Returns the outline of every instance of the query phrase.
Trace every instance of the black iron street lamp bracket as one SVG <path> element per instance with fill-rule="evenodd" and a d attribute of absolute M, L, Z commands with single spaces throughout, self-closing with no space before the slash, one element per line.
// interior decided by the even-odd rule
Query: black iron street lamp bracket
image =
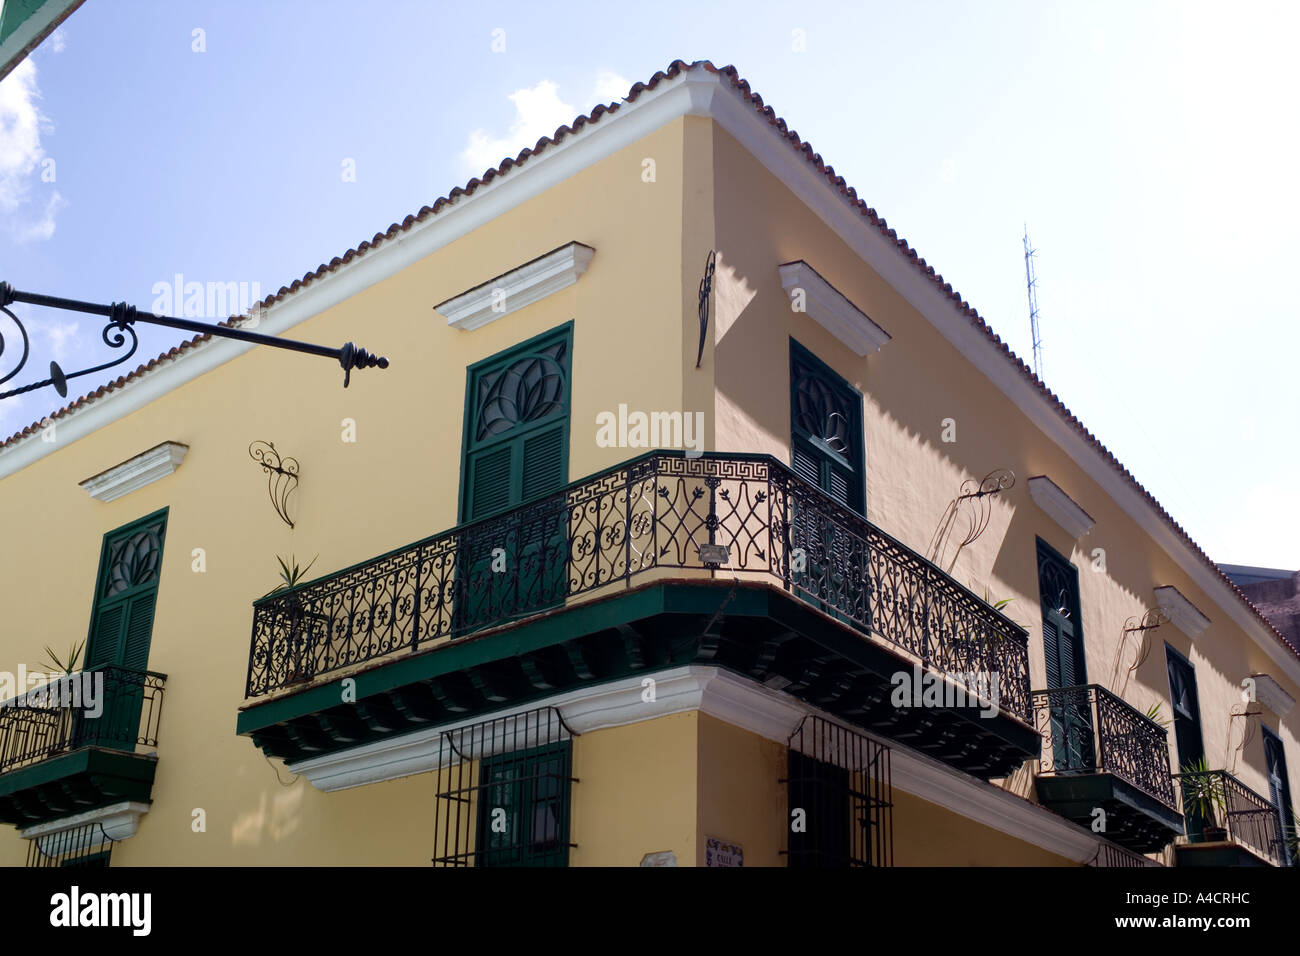
<path fill-rule="evenodd" d="M 16 366 L 0 378 L 0 386 L 15 377 L 25 365 L 30 355 L 30 341 L 26 328 L 8 307 L 15 302 L 100 316 L 108 320 L 101 334 L 104 343 L 115 350 L 130 345 L 126 352 L 105 363 L 68 374 L 55 362 L 50 362 L 50 378 L 0 393 L 2 399 L 52 385 L 61 397 L 67 397 L 67 381 L 124 363 L 134 355 L 139 343 L 133 327 L 136 322 L 168 327 L 335 359 L 344 371 L 344 388 L 349 387 L 351 370 L 371 367 L 388 368 L 389 361 L 349 342 L 339 349 L 280 338 L 247 330 L 140 311 L 135 307 L 121 302 L 105 305 L 59 297 L 18 291 L 6 282 L 0 282 L 0 309 L 17 327 L 21 337 L 22 353 Z M 0 358 L 4 355 L 6 343 L 0 330 Z"/>

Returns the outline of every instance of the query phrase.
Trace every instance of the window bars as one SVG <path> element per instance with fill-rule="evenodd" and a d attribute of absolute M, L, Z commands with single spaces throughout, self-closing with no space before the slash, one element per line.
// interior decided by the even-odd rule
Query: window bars
<path fill-rule="evenodd" d="M 893 866 L 892 795 L 889 748 L 872 738 L 816 716 L 805 716 L 789 739 L 789 771 L 786 779 L 788 799 L 788 865 L 792 867 L 856 867 Z"/>
<path fill-rule="evenodd" d="M 572 783 L 572 733 L 555 707 L 546 707 L 476 723 L 443 732 L 437 770 L 434 827 L 434 866 L 535 867 L 567 867 L 570 843 L 570 803 Z"/>
<path fill-rule="evenodd" d="M 1103 841 L 1099 843 L 1097 854 L 1087 865 L 1091 867 L 1104 868 L 1136 868 L 1161 867 L 1163 864 L 1137 852 L 1107 841 Z"/>
<path fill-rule="evenodd" d="M 53 867 L 97 868 L 108 867 L 114 841 L 108 836 L 101 823 L 95 822 L 70 829 L 30 838 L 27 866 L 40 868 Z"/>

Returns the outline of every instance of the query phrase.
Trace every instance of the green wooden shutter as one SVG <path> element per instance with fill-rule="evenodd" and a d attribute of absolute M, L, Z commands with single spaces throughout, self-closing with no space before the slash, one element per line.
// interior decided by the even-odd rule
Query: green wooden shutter
<path fill-rule="evenodd" d="M 481 764 L 478 808 L 476 865 L 484 867 L 565 867 L 568 862 L 569 825 L 571 797 L 571 740 L 519 751 L 508 752 L 484 759 Z M 494 811 L 503 811 L 504 830 L 493 829 Z"/>
<path fill-rule="evenodd" d="M 1037 555 L 1046 682 L 1048 688 L 1068 688 L 1087 684 L 1084 658 L 1077 571 L 1071 564 L 1038 538 Z M 1085 693 L 1051 697 L 1050 722 L 1053 750 L 1053 763 L 1056 770 L 1085 770 L 1095 767 L 1091 710 Z"/>
<path fill-rule="evenodd" d="M 147 671 L 166 529 L 167 509 L 104 535 L 91 622 L 85 654 L 85 670 L 104 670 L 104 708 L 99 718 L 79 716 L 77 734 L 80 743 L 130 750 L 135 749 L 144 691 L 143 672 Z"/>
<path fill-rule="evenodd" d="M 1086 674 L 1077 571 L 1069 562 L 1039 538 L 1037 543 L 1038 571 L 1047 681 L 1050 688 L 1075 686 L 1086 683 Z"/>
<path fill-rule="evenodd" d="M 132 598 L 127 609 L 125 633 L 122 640 L 121 666 L 130 670 L 143 671 L 148 670 L 148 657 L 154 620 L 157 592 L 156 588 Z"/>
<path fill-rule="evenodd" d="M 118 602 L 98 610 L 93 623 L 85 658 L 85 668 L 90 669 L 117 663 L 117 656 L 122 643 L 123 625 L 127 618 L 128 608 L 126 602 Z"/>
<path fill-rule="evenodd" d="M 1047 688 L 1056 688 L 1070 685 L 1062 682 L 1061 675 L 1059 647 L 1059 637 L 1055 622 L 1049 615 L 1043 615 L 1043 627 L 1045 655 L 1046 683 Z"/>
<path fill-rule="evenodd" d="M 1179 768 L 1195 763 L 1204 757 L 1203 741 L 1195 676 L 1192 666 L 1170 646 L 1166 645 L 1167 668 L 1170 690 L 1178 764 Z"/>
<path fill-rule="evenodd" d="M 856 389 L 806 349 L 790 339 L 791 463 L 797 474 L 841 503 L 861 513 L 865 513 L 862 395 Z"/>
<path fill-rule="evenodd" d="M 473 365 L 468 369 L 462 455 L 462 479 L 461 522 L 474 521 L 560 489 L 568 482 L 568 442 L 572 327 L 571 323 Z"/>
<path fill-rule="evenodd" d="M 1281 738 L 1269 728 L 1261 726 L 1269 785 L 1269 797 L 1276 810 L 1279 830 L 1279 855 L 1285 865 L 1300 865 L 1300 859 L 1296 858 L 1292 844 L 1295 836 L 1297 823 L 1293 815 L 1284 747 Z"/>
<path fill-rule="evenodd" d="M 460 634 L 562 603 L 567 593 L 568 571 L 565 560 L 568 528 L 565 489 L 568 479 L 570 368 L 572 333 L 571 323 L 469 367 L 467 371 L 463 448 L 461 522 L 477 524 L 464 530 L 458 546 L 454 627 Z M 504 572 L 491 570 L 495 549 L 504 549 Z M 542 505 L 523 516 L 510 512 L 524 501 Z"/>
<path fill-rule="evenodd" d="M 558 424 L 552 427 L 525 438 L 522 442 L 522 499 L 526 501 L 560 488 L 565 485 L 566 450 L 564 446 L 566 436 L 563 424 Z"/>
<path fill-rule="evenodd" d="M 513 503 L 511 490 L 512 464 L 515 448 L 508 444 L 501 447 L 491 448 L 471 455 L 467 463 L 469 487 L 468 506 L 465 520 L 473 521 L 505 509 Z"/>

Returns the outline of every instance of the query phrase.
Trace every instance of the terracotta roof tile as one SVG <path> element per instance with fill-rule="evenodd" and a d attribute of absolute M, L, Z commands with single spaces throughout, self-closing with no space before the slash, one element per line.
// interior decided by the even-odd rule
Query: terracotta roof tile
<path fill-rule="evenodd" d="M 675 59 L 665 70 L 656 72 L 648 82 L 635 82 L 625 99 L 629 102 L 684 72 L 699 69 L 725 77 L 750 105 L 786 138 L 868 222 L 894 243 L 1005 356 L 1012 361 L 1020 372 L 1101 456 L 1136 489 L 1212 573 L 1222 580 L 1250 611 L 1276 638 L 1281 646 L 1300 659 L 1299 652 L 1219 568 L 1159 502 L 1003 341 L 973 307 L 872 208 L 793 130 L 763 100 L 733 66 L 717 67 L 708 60 L 691 63 Z M 621 103 L 596 106 L 589 115 L 579 116 L 569 125 L 560 127 L 550 136 L 540 138 L 532 148 L 524 148 L 516 157 L 503 159 L 496 167 L 458 187 L 403 220 L 316 269 L 258 303 L 264 308 L 269 306 L 429 218 L 460 197 L 471 195 L 480 187 L 560 143 L 568 136 L 620 110 Z M 54 421 L 125 385 L 211 337 L 205 334 L 195 337 L 47 416 Z M 0 449 L 40 430 L 42 422 L 36 422 L 0 443 Z M 239 325 L 240 317 L 233 317 L 223 324 Z"/>

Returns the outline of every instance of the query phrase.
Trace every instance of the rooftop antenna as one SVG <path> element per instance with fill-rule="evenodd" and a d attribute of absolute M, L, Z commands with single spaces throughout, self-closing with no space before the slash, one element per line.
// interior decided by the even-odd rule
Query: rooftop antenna
<path fill-rule="evenodd" d="M 1026 223 L 1023 239 L 1031 328 L 1034 370 L 1039 379 L 1043 380 L 1042 363 L 1042 350 L 1037 299 L 1037 281 L 1034 260 L 1037 251 L 1032 247 L 1027 231 Z"/>

